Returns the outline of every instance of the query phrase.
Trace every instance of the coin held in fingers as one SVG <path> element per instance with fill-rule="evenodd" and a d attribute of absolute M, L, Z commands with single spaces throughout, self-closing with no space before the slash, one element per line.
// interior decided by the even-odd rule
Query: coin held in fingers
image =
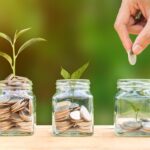
<path fill-rule="evenodd" d="M 133 53 L 131 49 L 129 52 L 128 50 L 128 60 L 131 65 L 135 65 L 136 64 L 137 56 L 134 54 Z"/>

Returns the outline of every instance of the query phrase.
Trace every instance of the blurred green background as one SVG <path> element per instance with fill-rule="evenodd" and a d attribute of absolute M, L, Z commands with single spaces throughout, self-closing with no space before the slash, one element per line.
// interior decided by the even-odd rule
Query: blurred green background
<path fill-rule="evenodd" d="M 149 78 L 150 74 L 149 64 L 150 62 L 150 50 L 145 50 L 138 58 L 138 62 L 134 67 L 129 65 L 127 60 L 127 56 L 117 35 L 113 28 L 114 21 L 120 5 L 120 0 L 43 0 L 7 0 L 3 1 L 0 1 L 0 31 L 8 34 L 12 37 L 16 29 L 20 29 L 32 27 L 32 30 L 24 35 L 18 43 L 18 46 L 31 37 L 35 37 L 40 36 L 48 40 L 47 42 L 38 43 L 22 53 L 19 58 L 17 64 L 17 75 L 25 76 L 31 79 L 34 84 L 34 92 L 37 98 L 37 124 L 51 124 L 51 98 L 55 91 L 55 81 L 61 78 L 60 73 L 60 67 L 62 66 L 71 72 L 89 60 L 91 63 L 89 68 L 84 77 L 91 79 L 91 90 L 94 96 L 95 114 L 95 124 L 113 124 L 114 98 L 116 91 L 116 83 L 118 78 Z M 0 60 L 0 80 L 4 79 L 7 75 L 11 73 L 11 70 L 8 63 L 2 58 Z M 5 40 L 0 39 L 0 50 L 1 50 L 10 54 L 11 52 L 10 48 Z"/>

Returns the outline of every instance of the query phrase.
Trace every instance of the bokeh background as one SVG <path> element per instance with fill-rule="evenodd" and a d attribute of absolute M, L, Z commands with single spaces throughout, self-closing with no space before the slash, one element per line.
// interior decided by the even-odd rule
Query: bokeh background
<path fill-rule="evenodd" d="M 134 67 L 129 65 L 127 59 L 127 55 L 116 33 L 113 28 L 114 21 L 120 5 L 120 0 L 43 0 L 6 0 L 4 1 L 0 0 L 0 31 L 6 33 L 12 37 L 16 29 L 21 29 L 30 27 L 33 29 L 24 35 L 17 44 L 18 46 L 31 37 L 42 37 L 48 40 L 44 44 L 43 42 L 36 44 L 29 48 L 21 54 L 17 61 L 17 75 L 25 76 L 31 79 L 34 84 L 34 92 L 37 98 L 37 124 L 51 124 L 51 100 L 52 96 L 55 92 L 55 84 L 56 80 L 61 78 L 60 73 L 60 67 L 62 66 L 71 72 L 72 72 L 90 59 L 90 66 L 85 74 L 83 78 L 89 78 L 91 81 L 91 90 L 94 96 L 95 116 L 95 124 L 113 124 L 114 100 L 116 92 L 116 83 L 119 78 L 149 78 L 150 74 L 150 70 L 149 66 L 150 60 L 150 50 L 145 50 L 138 58 L 138 62 Z M 0 81 L 12 72 L 8 63 L 2 58 L 0 58 Z M 0 50 L 11 54 L 11 50 L 9 44 L 4 40 L 0 38 Z"/>

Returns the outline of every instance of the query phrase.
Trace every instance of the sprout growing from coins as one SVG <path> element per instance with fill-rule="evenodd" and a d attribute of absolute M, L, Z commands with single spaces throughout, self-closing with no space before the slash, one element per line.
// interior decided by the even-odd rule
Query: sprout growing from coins
<path fill-rule="evenodd" d="M 88 90 L 80 90 L 80 88 L 89 87 L 89 83 L 88 80 L 80 80 L 81 77 L 88 67 L 89 66 L 89 62 L 87 62 L 87 63 L 83 65 L 78 69 L 71 74 L 66 70 L 63 67 L 61 70 L 61 75 L 64 79 L 67 84 L 67 86 L 63 86 L 62 85 L 63 89 L 67 89 L 66 91 L 61 93 L 60 96 L 55 95 L 53 99 L 54 109 L 54 121 L 55 123 L 53 125 L 54 129 L 54 133 L 57 135 L 62 134 L 67 134 L 71 135 L 71 132 L 76 135 L 91 135 L 93 132 L 93 125 L 92 106 L 92 101 L 93 99 L 89 91 L 89 95 L 84 93 Z M 68 86 L 69 87 L 69 91 L 68 88 Z M 88 84 L 83 84 L 86 83 Z"/>
<path fill-rule="evenodd" d="M 43 41 L 47 41 L 45 39 L 41 38 L 32 38 L 24 43 L 23 46 L 22 44 L 18 50 L 16 50 L 16 43 L 20 36 L 22 35 L 31 29 L 32 28 L 26 28 L 28 29 L 19 30 L 21 31 L 16 30 L 13 40 L 7 35 L 4 33 L 0 32 L 0 37 L 6 40 L 10 43 L 12 50 L 12 57 L 6 53 L 0 51 L 0 56 L 1 56 L 6 59 L 9 63 L 10 65 L 14 76 L 16 76 L 16 61 L 20 53 L 21 53 L 28 47 L 33 44 L 37 42 Z"/>

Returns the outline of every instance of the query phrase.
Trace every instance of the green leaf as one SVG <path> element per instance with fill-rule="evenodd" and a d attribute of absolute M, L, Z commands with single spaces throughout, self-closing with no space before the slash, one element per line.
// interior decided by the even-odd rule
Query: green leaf
<path fill-rule="evenodd" d="M 14 44 L 18 38 L 25 33 L 31 29 L 32 28 L 28 28 L 18 31 L 16 30 L 14 37 Z"/>
<path fill-rule="evenodd" d="M 41 38 L 33 38 L 31 39 L 26 42 L 20 47 L 16 56 L 17 58 L 19 54 L 25 49 L 31 45 L 37 42 L 43 41 L 47 41 L 45 39 Z"/>
<path fill-rule="evenodd" d="M 0 56 L 1 56 L 7 60 L 10 64 L 11 66 L 12 64 L 12 59 L 8 54 L 1 52 L 0 51 Z"/>
<path fill-rule="evenodd" d="M 140 110 L 136 105 L 129 101 L 127 101 L 135 112 L 138 112 Z"/>
<path fill-rule="evenodd" d="M 89 66 L 89 62 L 87 62 L 87 63 L 82 66 L 82 67 L 78 69 L 73 73 L 72 72 L 71 79 L 80 79 L 80 78 L 85 71 L 88 67 Z"/>
<path fill-rule="evenodd" d="M 1 37 L 6 40 L 9 41 L 10 44 L 12 44 L 11 38 L 7 35 L 4 33 L 0 32 L 0 37 Z"/>
<path fill-rule="evenodd" d="M 63 68 L 61 68 L 61 76 L 65 79 L 70 79 L 70 73 L 66 70 Z"/>

